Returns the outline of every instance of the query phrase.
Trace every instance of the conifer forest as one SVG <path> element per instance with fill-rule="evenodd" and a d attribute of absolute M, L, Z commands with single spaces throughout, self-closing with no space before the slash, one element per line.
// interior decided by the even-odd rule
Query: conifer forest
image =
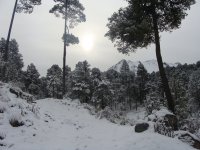
<path fill-rule="evenodd" d="M 191 0 L 112 0 L 108 1 L 82 0 L 53 0 L 49 1 L 39 0 L 0 0 L 0 137 L 0 150 L 191 150 L 200 149 L 200 54 L 198 50 L 200 36 L 198 12 L 200 8 L 199 1 Z"/>

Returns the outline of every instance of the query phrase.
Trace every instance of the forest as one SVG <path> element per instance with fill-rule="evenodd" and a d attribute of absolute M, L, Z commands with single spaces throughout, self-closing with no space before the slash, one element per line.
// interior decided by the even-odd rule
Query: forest
<path fill-rule="evenodd" d="M 100 119 L 104 118 L 113 123 L 122 126 L 134 126 L 136 132 L 142 132 L 152 125 L 153 133 L 157 133 L 172 138 L 176 138 L 184 142 L 197 149 L 200 149 L 200 61 L 192 64 L 182 63 L 170 65 L 162 60 L 161 49 L 162 43 L 160 39 L 160 33 L 165 32 L 171 32 L 175 29 L 180 28 L 181 22 L 187 15 L 187 11 L 196 2 L 193 0 L 142 0 L 127 0 L 128 5 L 118 10 L 108 19 L 107 28 L 109 29 L 105 36 L 113 42 L 118 52 L 125 54 L 129 54 L 136 51 L 141 48 L 147 48 L 151 44 L 155 45 L 155 51 L 158 70 L 149 71 L 144 65 L 142 61 L 138 63 L 135 70 L 132 69 L 128 61 L 123 58 L 117 68 L 111 67 L 104 71 L 96 67 L 92 67 L 87 60 L 77 62 L 73 70 L 66 62 L 66 50 L 68 47 L 79 43 L 79 39 L 69 31 L 80 23 L 85 22 L 87 17 L 84 13 L 85 7 L 77 0 L 54 0 L 55 4 L 49 11 L 57 17 L 62 16 L 64 25 L 64 33 L 60 40 L 63 42 L 63 67 L 53 63 L 46 71 L 46 76 L 41 76 L 35 64 L 31 63 L 25 68 L 25 64 L 17 40 L 11 36 L 15 13 L 25 13 L 29 14 L 34 12 L 34 7 L 42 4 L 41 0 L 16 0 L 15 3 L 7 37 L 1 37 L 0 42 L 0 115 L 6 113 L 7 110 L 15 107 L 21 111 L 19 115 L 23 117 L 30 113 L 27 110 L 38 115 L 40 111 L 39 107 L 45 110 L 45 105 L 49 107 L 53 100 L 56 106 L 61 103 L 70 109 L 74 106 L 79 109 L 80 105 L 90 113 Z M 22 126 L 27 125 L 27 119 L 20 122 L 15 116 L 13 125 L 13 120 L 9 120 L 11 126 Z M 6 144 L 1 141 L 6 139 L 6 134 L 0 130 L 0 147 L 10 147 L 14 149 L 13 145 Z M 131 113 L 135 116 L 142 111 L 145 114 L 141 124 L 141 118 L 132 120 L 127 118 L 127 114 Z M 18 105 L 18 102 L 14 105 L 9 104 L 10 102 L 15 103 L 15 99 L 21 99 L 24 106 Z M 51 120 L 43 120 L 50 123 L 53 119 L 50 113 L 44 115 Z M 0 128 L 1 130 L 2 120 L 5 120 L 6 114 L 0 117 Z M 72 123 L 78 131 L 85 126 L 77 126 Z M 34 126 L 36 121 L 34 119 L 28 121 L 33 123 L 29 126 Z M 10 96 L 8 93 L 12 94 L 16 97 Z M 93 149 L 86 146 L 85 149 Z M 35 136 L 40 133 L 32 134 Z M 58 109 L 63 106 L 57 106 Z M 74 110 L 72 113 L 78 113 Z M 7 87 L 9 90 L 5 92 Z M 80 104 L 76 104 L 77 100 Z M 20 149 L 20 146 L 15 148 Z"/>

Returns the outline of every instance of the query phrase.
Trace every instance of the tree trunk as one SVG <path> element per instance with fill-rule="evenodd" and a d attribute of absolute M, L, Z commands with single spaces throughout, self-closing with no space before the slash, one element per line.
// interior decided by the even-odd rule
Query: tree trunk
<path fill-rule="evenodd" d="M 163 86 L 167 101 L 169 110 L 170 110 L 174 113 L 175 113 L 174 104 L 174 103 L 171 93 L 168 82 L 168 79 L 167 79 L 163 65 L 163 61 L 162 59 L 160 45 L 160 41 L 157 22 L 157 17 L 154 12 L 154 15 L 152 15 L 153 19 L 153 23 L 155 38 L 156 54 L 159 70 L 161 78 L 161 79 Z"/>
<path fill-rule="evenodd" d="M 15 15 L 17 5 L 18 1 L 19 0 L 16 0 L 15 3 L 13 11 L 11 20 L 8 33 L 6 43 L 5 49 L 4 60 L 6 64 L 5 65 L 3 68 L 3 78 L 7 78 L 5 77 L 6 75 L 7 66 L 6 66 L 8 61 L 9 49 L 9 44 L 11 32 L 12 28 Z"/>
<path fill-rule="evenodd" d="M 63 85 L 62 96 L 64 97 L 66 91 L 66 87 L 65 82 L 66 84 L 66 77 L 65 79 L 66 73 L 66 66 L 65 68 L 66 64 L 66 37 L 67 23 L 67 0 L 65 2 L 65 19 L 64 34 L 64 45 L 63 60 Z"/>
<path fill-rule="evenodd" d="M 53 83 L 53 98 L 55 98 L 55 88 Z"/>

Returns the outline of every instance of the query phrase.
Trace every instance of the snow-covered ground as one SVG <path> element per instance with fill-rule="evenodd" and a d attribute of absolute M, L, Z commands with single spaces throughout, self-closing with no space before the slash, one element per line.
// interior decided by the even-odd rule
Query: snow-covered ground
<path fill-rule="evenodd" d="M 136 123 L 144 122 L 144 120 L 145 120 L 147 115 L 144 107 L 139 107 L 136 112 L 136 110 L 129 111 L 126 115 L 126 118 L 130 120 L 131 122 Z"/>
<path fill-rule="evenodd" d="M 121 126 L 110 122 L 104 119 L 99 120 L 94 116 L 90 115 L 88 111 L 77 101 L 72 101 L 69 99 L 62 100 L 52 99 L 48 99 L 38 100 L 33 108 L 37 111 L 32 111 L 31 104 L 27 104 L 24 100 L 18 98 L 14 95 L 9 93 L 8 89 L 4 87 L 0 87 L 0 105 L 4 105 L 6 109 L 4 113 L 0 113 L 0 136 L 4 134 L 4 139 L 0 141 L 0 150 L 8 149 L 9 150 L 192 150 L 193 148 L 177 139 L 170 138 L 154 133 L 150 130 L 142 133 L 134 133 L 134 127 L 130 126 Z M 18 127 L 12 127 L 9 123 L 9 116 L 16 113 L 23 114 L 21 119 L 25 122 L 25 125 Z M 21 112 L 18 110 L 24 110 Z"/>

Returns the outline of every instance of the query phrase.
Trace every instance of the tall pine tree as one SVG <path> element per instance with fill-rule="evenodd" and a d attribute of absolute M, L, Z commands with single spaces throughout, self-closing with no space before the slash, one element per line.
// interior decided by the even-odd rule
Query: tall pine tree
<path fill-rule="evenodd" d="M 191 5 L 195 3 L 195 0 L 178 0 L 174 1 L 170 0 L 127 0 L 128 6 L 124 8 L 120 8 L 118 12 L 113 14 L 111 18 L 109 18 L 109 22 L 107 25 L 109 30 L 106 34 L 110 39 L 111 41 L 115 42 L 115 46 L 117 46 L 119 51 L 126 54 L 130 52 L 134 52 L 137 48 L 141 48 L 146 47 L 152 43 L 154 43 L 156 48 L 156 55 L 160 74 L 163 85 L 164 90 L 168 103 L 168 108 L 173 112 L 175 112 L 174 107 L 174 103 L 168 83 L 168 79 L 167 79 L 163 65 L 163 60 L 162 60 L 160 44 L 160 39 L 159 32 L 167 31 L 171 31 L 180 27 L 182 19 L 186 17 L 187 13 L 186 12 L 190 7 Z"/>
<path fill-rule="evenodd" d="M 85 15 L 83 12 L 85 8 L 83 6 L 79 1 L 80 0 L 54 0 L 56 3 L 50 11 L 50 13 L 54 13 L 57 16 L 62 15 L 65 21 L 64 26 L 64 32 L 63 39 L 64 43 L 63 60 L 63 97 L 66 92 L 66 77 L 65 73 L 66 73 L 65 69 L 66 63 L 66 46 L 68 46 L 71 44 L 78 44 L 79 42 L 78 38 L 74 36 L 75 35 L 69 33 L 69 28 L 70 27 L 71 28 L 72 28 L 79 23 L 87 21 L 86 20 Z M 69 27 L 68 27 L 68 23 L 69 25 Z"/>
<path fill-rule="evenodd" d="M 136 82 L 138 86 L 139 94 L 139 99 L 140 103 L 143 103 L 145 98 L 146 98 L 146 90 L 145 86 L 148 81 L 148 73 L 143 64 L 140 62 L 137 68 L 137 73 Z"/>

